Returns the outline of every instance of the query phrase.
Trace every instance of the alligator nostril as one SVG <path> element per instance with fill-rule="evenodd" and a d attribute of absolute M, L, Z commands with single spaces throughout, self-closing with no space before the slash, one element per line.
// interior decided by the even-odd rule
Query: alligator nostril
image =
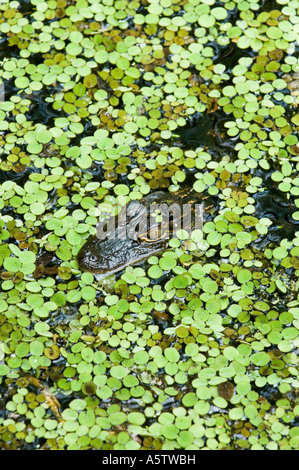
<path fill-rule="evenodd" d="M 263 213 L 262 216 L 264 218 L 268 218 L 272 220 L 272 219 L 276 219 L 277 217 L 277 213 L 273 212 L 275 211 L 267 210 L 267 212 Z"/>

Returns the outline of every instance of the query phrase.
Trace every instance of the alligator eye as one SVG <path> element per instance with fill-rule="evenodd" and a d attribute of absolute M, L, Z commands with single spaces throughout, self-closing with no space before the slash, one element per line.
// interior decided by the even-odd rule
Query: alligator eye
<path fill-rule="evenodd" d="M 126 213 L 128 219 L 132 219 L 134 217 L 139 213 L 140 209 L 140 204 L 133 201 L 128 205 Z"/>

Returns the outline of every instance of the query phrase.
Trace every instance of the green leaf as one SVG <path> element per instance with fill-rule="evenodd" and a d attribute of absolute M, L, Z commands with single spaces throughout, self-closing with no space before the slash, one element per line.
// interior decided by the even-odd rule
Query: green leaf
<path fill-rule="evenodd" d="M 267 365 L 270 360 L 270 356 L 267 353 L 263 352 L 258 352 L 251 355 L 250 358 L 253 363 L 254 364 L 258 366 L 263 366 Z"/>

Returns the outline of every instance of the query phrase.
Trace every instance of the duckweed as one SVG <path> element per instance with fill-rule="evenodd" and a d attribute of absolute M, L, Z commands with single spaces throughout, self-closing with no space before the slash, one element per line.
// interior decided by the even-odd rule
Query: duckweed
<path fill-rule="evenodd" d="M 0 355 L 1 445 L 3 449 L 132 450 L 211 449 L 298 450 L 298 329 L 299 325 L 298 268 L 298 167 L 298 59 L 295 53 L 298 38 L 296 2 L 278 0 L 265 8 L 262 2 L 169 1 L 65 2 L 9 1 L 0 4 L 1 57 L 0 146 Z M 192 189 L 209 201 L 202 230 L 194 230 L 189 239 L 183 230 L 170 240 L 167 249 L 138 266 L 129 266 L 118 274 L 100 281 L 94 274 L 80 271 L 75 257 L 100 220 L 114 213 L 115 208 L 157 190 L 172 191 Z"/>

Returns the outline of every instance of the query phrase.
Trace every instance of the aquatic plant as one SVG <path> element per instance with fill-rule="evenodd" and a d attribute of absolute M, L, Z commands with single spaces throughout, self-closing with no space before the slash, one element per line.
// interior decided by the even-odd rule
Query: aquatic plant
<path fill-rule="evenodd" d="M 299 232 L 298 59 L 294 53 L 298 36 L 298 1 L 277 0 L 270 6 L 258 1 L 249 1 L 182 0 L 117 1 L 9 0 L 0 4 L 1 63 L 0 76 L 5 88 L 0 107 L 0 279 L 0 341 L 1 445 L 3 449 L 217 449 L 298 449 L 298 331 L 299 325 L 298 272 Z M 155 189 L 174 192 L 183 187 L 210 195 L 215 201 L 215 213 L 204 225 L 202 234 L 194 232 L 190 241 L 179 232 L 166 251 L 99 283 L 93 274 L 81 272 L 75 256 L 110 207 L 141 199 Z"/>

